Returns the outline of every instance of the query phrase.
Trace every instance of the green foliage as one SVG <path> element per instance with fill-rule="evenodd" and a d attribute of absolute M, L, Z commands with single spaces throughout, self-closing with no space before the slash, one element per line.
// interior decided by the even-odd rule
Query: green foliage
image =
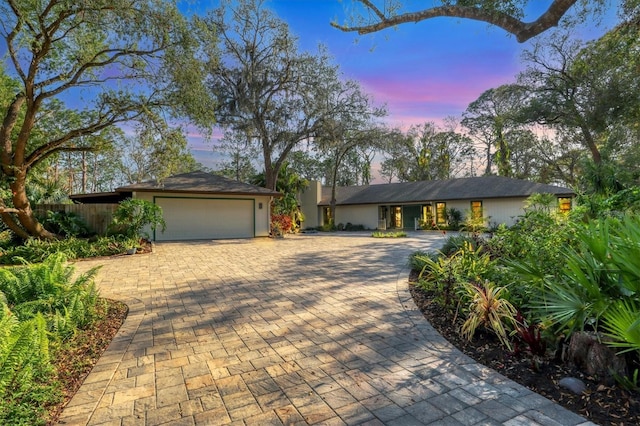
<path fill-rule="evenodd" d="M 47 329 L 53 333 L 58 338 L 65 338 L 71 335 L 76 329 L 85 327 L 94 319 L 98 294 L 92 279 L 97 272 L 98 268 L 94 268 L 73 280 L 74 268 L 66 264 L 66 258 L 63 254 L 59 253 L 51 256 L 41 263 L 0 269 L 0 289 L 5 295 L 17 318 L 23 322 L 43 315 L 47 322 Z"/>
<path fill-rule="evenodd" d="M 468 316 L 461 329 L 462 335 L 471 340 L 476 331 L 479 326 L 484 326 L 494 332 L 504 346 L 511 350 L 511 345 L 507 333 L 506 323 L 514 324 L 514 318 L 516 314 L 516 309 L 504 296 L 506 288 L 497 286 L 489 281 L 485 281 L 482 285 L 471 282 L 467 282 L 463 284 L 463 288 L 468 294 L 471 300 L 468 310 Z"/>
<path fill-rule="evenodd" d="M 478 245 L 476 240 L 470 236 L 462 234 L 449 236 L 443 245 L 441 249 L 442 254 L 446 256 L 450 256 L 464 248 L 466 244 L 470 244 L 473 249 L 477 249 Z"/>
<path fill-rule="evenodd" d="M 131 238 L 150 238 L 148 234 L 144 229 L 148 226 L 153 229 L 160 227 L 163 232 L 166 228 L 166 224 L 163 217 L 161 207 L 148 201 L 139 199 L 127 199 L 120 203 L 118 209 L 114 212 L 113 221 L 109 227 L 109 232 L 114 235 L 122 235 Z"/>
<path fill-rule="evenodd" d="M 436 261 L 440 255 L 438 252 L 430 251 L 416 251 L 411 254 L 409 258 L 409 265 L 412 270 L 417 271 L 423 271 L 426 265 L 426 259 L 429 259 L 431 261 Z"/>
<path fill-rule="evenodd" d="M 403 231 L 392 232 L 384 231 L 376 231 L 372 233 L 372 237 L 375 238 L 400 238 L 407 237 L 407 233 Z"/>
<path fill-rule="evenodd" d="M 345 224 L 341 223 L 336 224 L 338 225 L 333 226 L 333 223 L 327 224 L 329 225 L 325 227 L 329 229 L 327 230 L 338 231 L 342 231 L 353 232 L 362 231 L 366 230 L 365 226 L 361 224 L 353 224 L 349 222 Z"/>
<path fill-rule="evenodd" d="M 612 347 L 622 349 L 621 353 L 632 351 L 640 351 L 640 307 L 636 301 L 627 299 L 617 301 L 613 304 L 604 312 L 602 325 L 607 335 L 613 339 L 612 341 L 607 341 L 606 344 Z"/>
<path fill-rule="evenodd" d="M 50 257 L 41 264 L 28 264 L 24 266 L 0 269 L 0 402 L 0 423 L 16 425 L 44 425 L 47 421 L 47 407 L 60 401 L 62 397 L 61 385 L 55 380 L 56 372 L 50 361 L 50 340 L 54 348 L 79 328 L 86 326 L 95 318 L 98 294 L 92 280 L 97 268 L 74 278 L 74 269 L 66 264 L 62 253 Z"/>
<path fill-rule="evenodd" d="M 139 241 L 137 238 L 130 238 L 119 235 L 108 237 L 101 237 L 94 240 L 80 239 L 72 237 L 61 240 L 45 241 L 47 240 L 30 239 L 19 245 L 9 245 L 4 249 L 0 249 L 0 264 L 10 265 L 22 263 L 24 261 L 31 263 L 42 262 L 50 256 L 57 253 L 63 253 L 69 260 L 102 256 L 108 256 L 125 253 L 128 249 L 137 245 Z"/>
<path fill-rule="evenodd" d="M 455 263 L 448 258 L 443 256 L 434 256 L 430 253 L 423 256 L 419 255 L 415 257 L 411 262 L 417 265 L 421 263 L 424 266 L 420 270 L 418 285 L 424 289 L 435 292 L 435 300 L 442 306 L 448 309 L 452 309 L 455 305 L 454 300 L 455 293 L 459 282 Z"/>
<path fill-rule="evenodd" d="M 451 208 L 446 210 L 447 217 L 448 229 L 453 230 L 459 230 L 463 221 L 463 215 L 461 211 L 455 208 Z"/>
<path fill-rule="evenodd" d="M 0 303 L 0 402 L 0 424 L 44 424 L 43 419 L 47 403 L 57 402 L 61 397 L 61 393 L 52 379 L 54 374 L 53 369 L 49 361 L 49 343 L 46 330 L 46 321 L 40 313 L 30 320 L 20 322 L 4 303 Z"/>
<path fill-rule="evenodd" d="M 574 225 L 568 218 L 551 213 L 536 210 L 525 213 L 512 228 L 499 227 L 487 242 L 486 247 L 493 257 L 508 261 L 513 260 L 523 260 L 537 271 L 537 275 L 542 276 L 553 273 L 563 267 L 563 261 L 560 253 L 563 248 L 573 244 L 574 236 Z"/>
<path fill-rule="evenodd" d="M 86 224 L 81 217 L 74 213 L 61 211 L 47 211 L 46 218 L 40 218 L 42 225 L 44 226 L 50 231 L 58 235 L 70 237 L 85 237 L 91 234 Z"/>
<path fill-rule="evenodd" d="M 545 270 L 537 265 L 535 257 L 511 262 L 508 266 L 520 276 L 530 280 L 526 284 L 532 288 L 532 297 L 530 305 L 539 318 L 555 328 L 557 332 L 572 332 L 587 327 L 598 331 L 601 319 L 610 318 L 607 326 L 611 334 L 618 333 L 619 341 L 615 345 L 633 344 L 634 337 L 623 333 L 624 308 L 632 311 L 639 299 L 640 291 L 640 262 L 637 255 L 640 244 L 640 217 L 630 216 L 620 220 L 613 218 L 603 219 L 574 227 L 575 242 L 573 246 L 563 246 L 559 252 L 559 268 L 555 271 Z"/>
<path fill-rule="evenodd" d="M 614 378 L 618 384 L 620 386 L 624 389 L 631 391 L 638 392 L 640 389 L 640 369 L 636 368 L 631 375 L 627 376 L 620 376 L 614 372 Z"/>

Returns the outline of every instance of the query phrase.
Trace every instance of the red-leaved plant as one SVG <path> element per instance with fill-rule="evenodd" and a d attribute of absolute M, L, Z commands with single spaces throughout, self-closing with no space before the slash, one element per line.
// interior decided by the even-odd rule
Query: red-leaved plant
<path fill-rule="evenodd" d="M 546 344 L 541 335 L 540 325 L 536 324 L 528 324 L 528 323 L 519 310 L 515 317 L 515 330 L 522 341 L 527 344 L 532 355 L 539 356 L 544 356 L 546 352 Z"/>
<path fill-rule="evenodd" d="M 283 235 L 290 232 L 293 228 L 293 221 L 290 215 L 284 214 L 271 214 L 271 223 L 272 233 L 275 235 Z"/>

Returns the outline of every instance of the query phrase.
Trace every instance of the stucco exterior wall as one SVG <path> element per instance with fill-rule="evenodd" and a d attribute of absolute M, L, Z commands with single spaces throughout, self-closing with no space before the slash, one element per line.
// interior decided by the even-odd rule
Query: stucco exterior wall
<path fill-rule="evenodd" d="M 505 223 L 508 227 L 514 225 L 518 218 L 520 216 L 524 215 L 524 202 L 526 198 L 495 199 L 483 200 L 483 204 L 484 216 L 489 218 L 489 225 Z"/>
<path fill-rule="evenodd" d="M 350 223 L 354 225 L 362 225 L 368 229 L 376 229 L 378 225 L 378 205 L 362 205 L 346 206 L 340 205 L 342 206 L 336 206 L 335 216 L 336 215 L 335 225 Z"/>
<path fill-rule="evenodd" d="M 514 225 L 519 216 L 524 215 L 524 202 L 526 198 L 490 199 L 458 200 L 446 201 L 446 209 L 454 208 L 462 212 L 465 219 L 471 213 L 471 201 L 482 201 L 483 216 L 488 219 L 487 226 L 504 223 L 508 226 Z M 431 204 L 435 207 L 435 201 Z"/>
<path fill-rule="evenodd" d="M 303 191 L 299 196 L 298 199 L 301 211 L 304 216 L 304 220 L 301 225 L 301 229 L 311 228 L 315 228 L 322 225 L 321 209 L 317 206 L 321 199 L 321 193 L 322 187 L 320 181 L 311 181 L 308 188 Z"/>

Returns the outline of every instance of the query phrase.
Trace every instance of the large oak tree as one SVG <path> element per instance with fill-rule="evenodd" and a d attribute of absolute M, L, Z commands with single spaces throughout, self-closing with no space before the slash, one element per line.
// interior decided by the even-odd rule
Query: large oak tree
<path fill-rule="evenodd" d="M 481 21 L 500 28 L 515 36 L 519 42 L 524 42 L 558 25 L 562 18 L 566 16 L 572 10 L 584 15 L 592 8 L 602 8 L 608 4 L 603 0 L 590 1 L 586 0 L 554 0 L 548 3 L 548 7 L 534 20 L 529 22 L 524 21 L 525 9 L 528 5 L 535 2 L 528 0 L 440 0 L 441 4 L 436 6 L 417 10 L 404 10 L 404 0 L 352 0 L 354 10 L 345 24 L 332 21 L 331 25 L 343 31 L 356 32 L 360 34 L 366 34 L 408 23 L 415 23 L 426 20 L 442 17 L 460 18 Z"/>
<path fill-rule="evenodd" d="M 79 138 L 97 133 L 111 126 L 136 119 L 148 111 L 154 110 L 197 90 L 181 90 L 181 83 L 200 80 L 192 78 L 198 72 L 189 61 L 189 30 L 174 2 L 161 0 L 3 0 L 0 4 L 0 33 L 7 53 L 5 62 L 8 72 L 17 82 L 5 107 L 1 109 L 0 144 L 0 177 L 3 187 L 12 191 L 9 204 L 3 202 L 0 211 L 3 221 L 20 237 L 54 238 L 34 217 L 27 195 L 28 174 L 40 163 L 55 153 L 91 149 L 78 143 Z M 67 120 L 68 114 L 57 115 L 58 131 L 35 138 L 34 134 L 45 116 L 53 111 L 49 106 L 57 99 L 61 100 L 67 109 L 75 111 L 80 119 Z M 165 61 L 180 58 L 181 66 L 163 67 Z M 172 72 L 176 78 L 173 84 L 167 83 Z"/>
<path fill-rule="evenodd" d="M 291 152 L 304 141 L 312 141 L 330 121 L 359 108 L 354 96 L 341 96 L 345 87 L 338 68 L 324 49 L 320 47 L 317 52 L 303 52 L 299 50 L 297 39 L 290 31 L 286 23 L 265 7 L 263 0 L 241 0 L 234 3 L 227 2 L 204 18 L 198 20 L 199 34 L 203 45 L 211 46 L 204 58 L 208 71 L 206 82 L 217 103 L 216 114 L 217 124 L 227 132 L 236 133 L 235 139 L 241 138 L 258 147 L 262 153 L 266 187 L 275 190 L 279 172 Z M 205 41 L 216 33 L 220 43 L 214 45 Z M 215 60 L 207 61 L 206 55 L 213 55 Z M 215 57 L 219 51 L 220 61 Z"/>

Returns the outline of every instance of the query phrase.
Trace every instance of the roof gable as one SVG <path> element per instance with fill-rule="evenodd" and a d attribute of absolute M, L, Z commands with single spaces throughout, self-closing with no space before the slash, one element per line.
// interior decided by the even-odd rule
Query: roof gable
<path fill-rule="evenodd" d="M 452 179 L 436 181 L 424 181 L 344 187 L 336 188 L 336 200 L 338 205 L 407 203 L 415 202 L 459 200 L 527 197 L 535 193 L 549 193 L 561 196 L 571 196 L 576 195 L 571 189 L 567 188 L 499 176 L 483 176 L 479 177 Z M 331 198 L 331 188 L 323 186 L 321 205 L 329 205 Z"/>
<path fill-rule="evenodd" d="M 184 192 L 204 194 L 221 194 L 254 195 L 281 196 L 279 192 L 270 190 L 259 186 L 248 184 L 221 176 L 201 171 L 195 171 L 171 176 L 165 179 L 160 182 L 156 180 L 133 184 L 117 188 L 116 192 Z"/>

